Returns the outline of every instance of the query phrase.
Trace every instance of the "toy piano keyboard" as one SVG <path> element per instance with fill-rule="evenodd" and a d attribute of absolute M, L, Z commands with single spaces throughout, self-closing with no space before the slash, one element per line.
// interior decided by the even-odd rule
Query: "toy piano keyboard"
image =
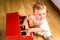
<path fill-rule="evenodd" d="M 25 36 L 26 36 L 26 29 L 30 28 L 28 26 L 28 20 L 27 23 L 24 24 L 26 25 L 22 26 L 24 27 L 20 26 L 22 35 Z M 25 18 L 27 17 L 25 16 L 20 16 L 20 22 L 21 26 L 22 24 L 23 23 Z"/>

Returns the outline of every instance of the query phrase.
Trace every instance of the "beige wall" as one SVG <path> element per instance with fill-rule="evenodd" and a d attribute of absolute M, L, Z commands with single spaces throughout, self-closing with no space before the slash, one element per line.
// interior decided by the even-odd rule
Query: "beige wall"
<path fill-rule="evenodd" d="M 58 8 L 60 9 L 60 0 L 51 0 L 57 7 Z"/>

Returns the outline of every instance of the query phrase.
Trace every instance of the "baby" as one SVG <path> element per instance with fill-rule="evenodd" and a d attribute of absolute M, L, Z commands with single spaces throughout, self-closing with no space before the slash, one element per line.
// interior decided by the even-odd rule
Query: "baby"
<path fill-rule="evenodd" d="M 47 40 L 52 40 L 52 35 L 49 28 L 46 17 L 46 7 L 44 3 L 36 3 L 35 5 L 34 3 L 33 10 L 33 14 L 27 17 L 23 23 L 24 26 L 25 23 L 27 18 L 27 20 L 32 20 L 33 24 L 34 25 L 29 25 L 32 27 L 27 30 L 27 35 L 30 35 L 30 32 L 33 32 L 39 35 L 45 36 L 43 37 Z"/>

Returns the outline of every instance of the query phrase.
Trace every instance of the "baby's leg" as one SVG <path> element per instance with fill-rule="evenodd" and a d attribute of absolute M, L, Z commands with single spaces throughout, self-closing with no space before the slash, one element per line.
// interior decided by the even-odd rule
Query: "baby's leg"
<path fill-rule="evenodd" d="M 52 36 L 51 32 L 46 32 L 44 35 L 44 36 L 46 39 L 47 40 L 52 40 Z"/>
<path fill-rule="evenodd" d="M 52 36 L 51 32 L 45 31 L 41 31 L 36 33 L 39 35 L 45 36 L 43 37 L 47 40 L 52 40 Z"/>

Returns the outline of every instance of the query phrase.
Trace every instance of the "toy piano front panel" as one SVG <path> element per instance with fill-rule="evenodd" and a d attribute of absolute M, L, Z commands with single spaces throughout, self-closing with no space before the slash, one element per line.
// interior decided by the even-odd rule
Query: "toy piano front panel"
<path fill-rule="evenodd" d="M 14 40 L 21 39 L 19 38 L 21 33 L 20 32 L 20 28 L 19 21 L 19 17 L 17 12 L 13 13 L 8 13 L 6 16 L 6 40 Z"/>

